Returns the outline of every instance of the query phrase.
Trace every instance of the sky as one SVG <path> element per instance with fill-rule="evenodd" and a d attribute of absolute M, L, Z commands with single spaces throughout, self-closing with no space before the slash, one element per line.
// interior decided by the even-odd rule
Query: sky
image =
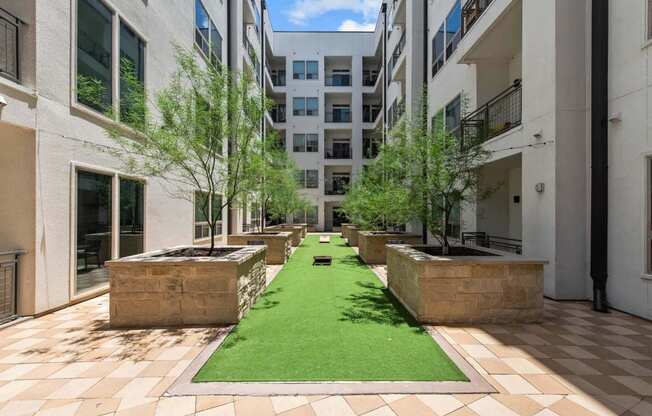
<path fill-rule="evenodd" d="M 267 0 L 267 7 L 270 14 L 274 30 L 281 31 L 333 31 L 337 30 L 356 31 L 373 31 L 378 16 L 381 0 Z"/>

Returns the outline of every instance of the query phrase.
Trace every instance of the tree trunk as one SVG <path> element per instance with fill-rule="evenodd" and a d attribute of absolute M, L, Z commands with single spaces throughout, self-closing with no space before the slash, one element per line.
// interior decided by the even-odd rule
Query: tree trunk
<path fill-rule="evenodd" d="M 215 222 L 211 223 L 213 224 L 209 224 L 210 234 L 210 247 L 208 255 L 209 257 L 212 256 L 215 246 Z"/>

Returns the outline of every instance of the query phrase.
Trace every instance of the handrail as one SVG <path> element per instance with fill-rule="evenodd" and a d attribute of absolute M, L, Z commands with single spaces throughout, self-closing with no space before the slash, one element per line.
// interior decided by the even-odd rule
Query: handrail
<path fill-rule="evenodd" d="M 398 61 L 402 55 L 405 48 L 406 42 L 406 34 L 404 30 L 400 39 L 393 51 L 388 73 L 391 75 Z"/>
<path fill-rule="evenodd" d="M 477 21 L 487 8 L 492 2 L 494 0 L 468 0 L 464 5 L 462 9 L 462 38 Z"/>
<path fill-rule="evenodd" d="M 506 132 L 520 125 L 522 121 L 522 83 L 520 79 L 516 79 L 511 86 L 501 92 L 475 111 L 462 119 L 460 124 L 462 141 L 467 144 L 480 144 L 490 139 Z"/>

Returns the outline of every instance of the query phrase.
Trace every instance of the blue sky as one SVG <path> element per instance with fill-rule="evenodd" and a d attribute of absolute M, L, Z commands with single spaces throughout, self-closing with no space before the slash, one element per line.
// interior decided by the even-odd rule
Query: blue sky
<path fill-rule="evenodd" d="M 373 30 L 380 8 L 381 0 L 267 0 L 267 6 L 275 30 L 310 30 L 314 31 L 335 30 Z"/>

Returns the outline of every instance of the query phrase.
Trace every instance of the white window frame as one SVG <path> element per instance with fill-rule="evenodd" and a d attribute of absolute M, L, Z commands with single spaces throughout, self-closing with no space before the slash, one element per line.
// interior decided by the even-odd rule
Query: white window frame
<path fill-rule="evenodd" d="M 148 233 L 148 195 L 149 191 L 147 178 L 130 174 L 113 169 L 77 161 L 72 161 L 70 165 L 70 218 L 69 277 L 69 297 L 71 301 L 92 297 L 109 289 L 109 283 L 87 291 L 76 293 L 77 265 L 77 191 L 77 172 L 82 171 L 104 175 L 112 177 L 111 198 L 112 214 L 111 260 L 119 259 L 120 231 L 120 178 L 143 182 L 143 252 L 148 252 L 148 243 L 147 239 Z"/>
<path fill-rule="evenodd" d="M 141 39 L 144 45 L 144 78 L 143 85 L 147 88 L 148 79 L 147 74 L 148 70 L 149 40 L 140 29 L 139 30 L 111 0 L 96 0 L 107 8 L 112 14 L 112 54 L 111 58 L 112 78 L 112 109 L 116 115 L 120 113 L 120 23 L 124 24 Z M 77 48 L 78 50 L 77 36 L 78 0 L 71 0 L 72 28 L 71 33 L 70 98 L 70 107 L 82 114 L 111 125 L 117 125 L 127 130 L 131 130 L 127 125 L 115 121 L 98 111 L 85 105 L 77 100 Z"/>

